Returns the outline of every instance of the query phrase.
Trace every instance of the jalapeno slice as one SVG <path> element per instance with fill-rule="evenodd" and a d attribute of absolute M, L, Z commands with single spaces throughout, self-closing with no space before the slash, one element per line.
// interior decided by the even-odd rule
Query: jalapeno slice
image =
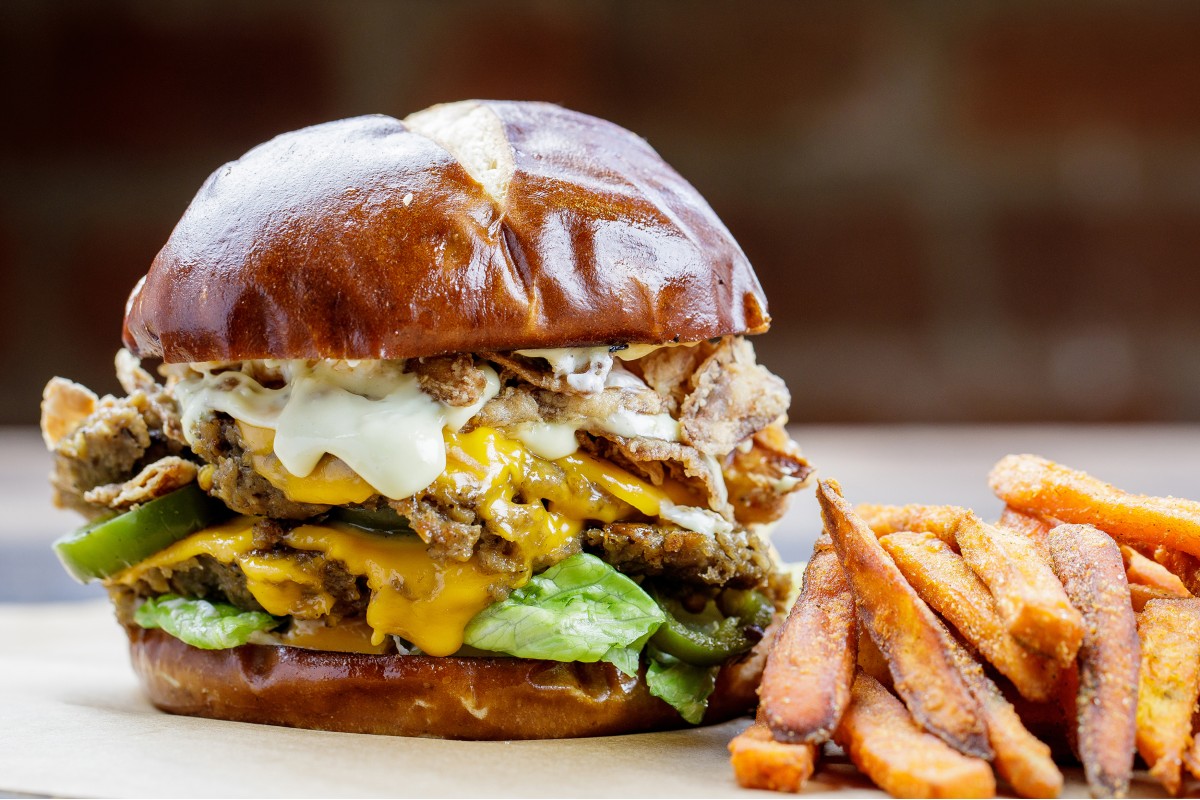
<path fill-rule="evenodd" d="M 747 628 L 762 628 L 764 618 L 769 623 L 770 602 L 759 593 L 747 591 L 720 603 L 733 613 L 726 617 L 716 601 L 712 601 L 698 614 L 689 613 L 673 598 L 655 597 L 667 618 L 650 640 L 660 650 L 694 666 L 711 666 L 721 664 L 733 656 L 749 650 L 757 640 L 747 635 Z"/>
<path fill-rule="evenodd" d="M 231 514 L 224 504 L 208 495 L 194 483 L 122 514 L 94 521 L 57 540 L 52 546 L 65 568 L 74 578 L 83 583 L 108 577 L 164 549 L 175 542 Z"/>

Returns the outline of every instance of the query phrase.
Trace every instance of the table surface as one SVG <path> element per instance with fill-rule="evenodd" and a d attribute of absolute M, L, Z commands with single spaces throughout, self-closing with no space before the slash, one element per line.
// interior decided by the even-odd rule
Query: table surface
<path fill-rule="evenodd" d="M 719 796 L 739 793 L 729 773 L 723 745 L 744 721 L 706 729 L 572 742 L 510 743 L 438 742 L 279 729 L 165 716 L 152 710 L 139 695 L 125 659 L 123 637 L 94 587 L 79 587 L 66 578 L 47 547 L 54 537 L 78 524 L 73 515 L 51 508 L 45 478 L 50 464 L 35 430 L 0 430 L 0 613 L 0 715 L 8 724 L 0 725 L 0 793 L 127 795 L 502 795 Z M 1132 491 L 1200 498 L 1200 426 L 796 427 L 792 431 L 822 475 L 838 478 L 851 502 L 963 504 L 993 518 L 1000 506 L 987 489 L 986 474 L 995 460 L 1009 452 L 1035 452 L 1090 472 Z M 810 490 L 799 495 L 774 537 L 788 560 L 804 560 L 820 525 Z M 871 791 L 836 764 L 810 788 L 817 794 Z M 1065 796 L 1087 796 L 1077 781 L 1070 781 Z M 1133 794 L 1153 796 L 1155 788 L 1139 781 Z"/>

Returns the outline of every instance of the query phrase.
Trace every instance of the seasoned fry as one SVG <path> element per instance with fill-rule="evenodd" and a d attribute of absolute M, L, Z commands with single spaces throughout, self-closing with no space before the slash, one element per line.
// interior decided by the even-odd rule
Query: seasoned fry
<path fill-rule="evenodd" d="M 869 633 L 860 622 L 858 626 L 858 666 L 864 673 L 873 678 L 890 691 L 892 691 L 892 680 L 887 661 L 885 657 L 874 642 Z"/>
<path fill-rule="evenodd" d="M 834 481 L 819 481 L 817 492 L 826 531 L 830 534 L 848 582 L 856 600 L 860 618 L 888 662 L 895 688 L 918 723 L 962 753 L 989 759 L 992 755 L 978 706 L 950 654 L 951 636 L 927 605 L 911 587 L 866 523 L 853 512 Z"/>
<path fill-rule="evenodd" d="M 1133 583 L 1129 583 L 1132 609 L 1139 613 L 1143 611 L 1146 604 L 1152 600 L 1163 600 L 1184 599 L 1173 593 L 1154 587 Z"/>
<path fill-rule="evenodd" d="M 1141 649 L 1140 679 L 1137 702 L 1137 749 L 1150 768 L 1150 772 L 1171 794 L 1178 794 L 1181 786 L 1182 759 L 1191 742 L 1193 709 L 1200 691 L 1200 599 L 1150 600 L 1137 620 Z"/>
<path fill-rule="evenodd" d="M 760 688 L 765 721 L 778 741 L 821 743 L 829 739 L 849 700 L 857 656 L 857 631 L 854 600 L 829 537 L 824 535 L 818 541 L 804 574 L 801 594 L 790 612 L 768 657 Z"/>
<path fill-rule="evenodd" d="M 1190 594 L 1200 596 L 1200 559 L 1196 556 L 1170 548 L 1161 546 L 1154 549 L 1154 560 L 1178 578 L 1184 587 Z"/>
<path fill-rule="evenodd" d="M 767 725 L 761 721 L 757 721 L 733 739 L 728 746 L 736 779 L 740 785 L 746 788 L 798 793 L 814 772 L 817 758 L 817 749 L 815 745 L 803 743 L 784 743 L 775 741 Z"/>
<path fill-rule="evenodd" d="M 1122 544 L 1120 549 L 1124 561 L 1127 579 L 1131 585 L 1135 584 L 1157 589 L 1171 596 L 1182 598 L 1191 597 L 1190 593 L 1180 578 L 1163 565 L 1146 557 L 1131 547 Z M 1189 559 L 1194 557 L 1179 553 Z"/>
<path fill-rule="evenodd" d="M 902 506 L 866 504 L 860 504 L 855 507 L 855 513 L 865 521 L 878 536 L 899 532 L 925 532 L 934 534 L 946 544 L 957 550 L 956 532 L 966 510 L 955 506 L 937 506 L 914 504 Z"/>
<path fill-rule="evenodd" d="M 1061 665 L 1069 664 L 1074 658 L 1083 636 L 1081 617 L 1068 600 L 1059 581 L 1030 538 L 1005 528 L 988 525 L 969 510 L 951 506 L 917 506 L 873 507 L 868 521 L 878 535 L 901 531 L 917 531 L 933 533 L 950 546 L 957 546 L 967 564 L 988 588 L 995 599 L 997 609 L 1009 632 L 1025 646 L 1052 658 Z"/>
<path fill-rule="evenodd" d="M 1077 745 L 1089 787 L 1096 796 L 1122 796 L 1128 791 L 1134 754 L 1140 646 L 1123 563 L 1118 546 L 1107 534 L 1089 525 L 1059 525 L 1049 532 L 1047 539 L 1054 567 L 1074 606 L 1082 612 L 1085 622 L 1085 635 L 1079 653 L 1079 687 L 1076 697 Z"/>
<path fill-rule="evenodd" d="M 1129 543 L 1162 545 L 1200 556 L 1200 501 L 1135 495 L 1120 490 L 1083 472 L 1071 469 L 1035 455 L 1010 455 L 998 462 L 990 473 L 989 482 L 993 491 L 1008 504 L 1017 508 L 1072 523 L 1095 525 L 1114 537 Z"/>
<path fill-rule="evenodd" d="M 1017 510 L 1009 506 L 1005 506 L 996 525 L 1019 533 L 1031 539 L 1045 563 L 1050 564 L 1050 556 L 1045 540 L 1046 534 L 1056 524 L 1042 517 Z"/>
<path fill-rule="evenodd" d="M 986 761 L 956 752 L 936 737 L 922 731 L 902 704 L 875 680 L 859 672 L 853 685 L 851 701 L 835 734 L 835 740 L 846 751 L 853 763 L 879 786 L 894 797 L 991 797 L 995 792 L 995 779 Z"/>
<path fill-rule="evenodd" d="M 919 595 L 950 624 L 985 658 L 1013 683 L 1022 696 L 1032 701 L 1045 701 L 1052 697 L 1056 689 L 1058 669 L 1052 661 L 1021 646 L 1006 629 L 997 611 L 994 599 L 980 580 L 948 545 L 931 533 L 895 533 L 881 537 L 880 542 Z"/>
<path fill-rule="evenodd" d="M 955 642 L 954 657 L 974 696 L 980 704 L 990 743 L 995 753 L 994 764 L 1000 775 L 1023 797 L 1056 797 L 1063 787 L 1063 775 L 1054 763 L 1050 747 L 1034 736 L 1027 728 L 1012 704 L 1006 699 L 993 681 L 985 674 L 981 665 L 959 644 Z"/>

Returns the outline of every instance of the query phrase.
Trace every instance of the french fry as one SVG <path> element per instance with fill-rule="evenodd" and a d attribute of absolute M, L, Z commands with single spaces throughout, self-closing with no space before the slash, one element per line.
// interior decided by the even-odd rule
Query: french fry
<path fill-rule="evenodd" d="M 858 626 L 858 658 L 857 665 L 864 673 L 873 678 L 890 691 L 892 691 L 892 680 L 887 661 L 885 657 L 874 642 L 869 633 L 860 622 Z"/>
<path fill-rule="evenodd" d="M 746 788 L 790 792 L 799 792 L 814 772 L 818 754 L 816 745 L 804 743 L 784 743 L 775 741 L 768 726 L 763 721 L 757 721 L 733 739 L 728 746 L 736 779 L 740 785 Z"/>
<path fill-rule="evenodd" d="M 981 665 L 956 641 L 953 656 L 981 708 L 990 743 L 995 753 L 994 766 L 1001 776 L 1022 797 L 1056 797 L 1063 787 L 1063 775 L 1054 763 L 1051 748 L 1030 732 L 1012 704 L 1007 700 L 996 685 L 985 673 Z"/>
<path fill-rule="evenodd" d="M 996 525 L 1020 533 L 1033 541 L 1044 561 L 1050 564 L 1050 556 L 1045 540 L 1046 534 L 1055 524 L 1042 517 L 1020 511 L 1009 506 L 1005 506 Z"/>
<path fill-rule="evenodd" d="M 847 580 L 856 599 L 860 619 L 887 660 L 896 691 L 921 726 L 964 754 L 986 758 L 992 755 L 978 705 L 949 653 L 953 639 L 929 607 L 914 591 L 866 523 L 857 516 L 842 496 L 836 481 L 819 481 L 817 492 L 826 531 L 830 534 Z"/>
<path fill-rule="evenodd" d="M 995 792 L 995 780 L 989 765 L 981 759 L 961 754 L 938 738 L 922 730 L 902 704 L 875 680 L 859 671 L 853 685 L 851 700 L 835 734 L 835 740 L 847 753 L 855 765 L 880 787 L 895 797 L 991 797 Z"/>
<path fill-rule="evenodd" d="M 988 525 L 969 510 L 951 506 L 873 507 L 867 520 L 878 535 L 901 531 L 931 532 L 950 546 L 956 545 L 966 563 L 991 591 L 1001 618 L 1010 633 L 1027 647 L 1052 658 L 1060 665 L 1069 664 L 1074 658 L 1083 636 L 1081 616 L 1071 605 L 1060 583 L 1032 540 L 1028 537 L 1005 528 Z"/>
<path fill-rule="evenodd" d="M 821 743 L 829 739 L 849 700 L 857 656 L 857 631 L 854 599 L 828 535 L 818 540 L 805 572 L 800 596 L 788 615 L 767 659 L 759 692 L 764 719 L 777 741 Z"/>
<path fill-rule="evenodd" d="M 1140 679 L 1137 700 L 1137 717 L 1136 739 L 1138 751 L 1150 767 L 1150 772 L 1171 794 L 1178 794 L 1181 787 L 1182 760 L 1191 743 L 1193 709 L 1200 694 L 1200 599 L 1150 600 L 1137 620 L 1141 651 Z"/>
<path fill-rule="evenodd" d="M 1158 588 L 1134 583 L 1129 584 L 1131 603 L 1133 610 L 1139 613 L 1143 611 L 1146 604 L 1152 600 L 1165 600 L 1182 599 L 1177 595 Z"/>
<path fill-rule="evenodd" d="M 1161 546 L 1154 549 L 1154 560 L 1178 578 L 1183 586 L 1190 594 L 1200 596 L 1200 557 L 1171 548 Z"/>
<path fill-rule="evenodd" d="M 1092 794 L 1099 796 L 1122 796 L 1127 792 L 1132 769 L 1135 742 L 1140 646 L 1123 563 L 1118 546 L 1106 533 L 1088 525 L 1059 525 L 1046 536 L 1054 568 L 1074 606 L 1080 610 L 1085 622 L 1085 633 L 1079 653 L 1078 686 L 1075 705 L 1078 750 Z"/>
<path fill-rule="evenodd" d="M 1182 580 L 1165 566 L 1151 559 L 1129 546 L 1121 545 L 1120 549 L 1124 562 L 1127 579 L 1129 583 L 1157 589 L 1168 595 L 1180 598 L 1192 597 Z M 1180 553 L 1189 559 L 1194 558 Z"/>
<path fill-rule="evenodd" d="M 1126 543 L 1162 545 L 1200 557 L 1200 502 L 1169 497 L 1165 498 L 1130 494 L 1080 471 L 1074 470 L 1035 455 L 1009 455 L 996 464 L 989 476 L 989 483 L 995 494 L 1010 506 L 1070 523 L 1094 525 Z"/>
<path fill-rule="evenodd" d="M 1005 627 L 996 609 L 996 603 L 986 587 L 959 556 L 934 534 L 901 532 L 882 536 L 879 541 L 921 598 L 947 621 L 986 659 L 1011 681 L 1024 698 L 1034 701 L 1046 701 L 1052 697 L 1057 686 L 1058 668 L 1052 661 L 1021 646 Z"/>

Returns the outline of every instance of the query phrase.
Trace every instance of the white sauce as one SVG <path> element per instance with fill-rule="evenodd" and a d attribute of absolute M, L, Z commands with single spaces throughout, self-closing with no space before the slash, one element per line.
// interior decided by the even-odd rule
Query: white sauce
<path fill-rule="evenodd" d="M 547 360 L 555 375 L 577 391 L 589 394 L 598 392 L 609 386 L 646 387 L 642 380 L 614 361 L 614 357 L 622 361 L 631 361 L 639 359 L 662 347 L 675 346 L 671 343 L 666 345 L 644 344 L 630 344 L 616 351 L 607 346 L 515 350 L 518 355 Z"/>
<path fill-rule="evenodd" d="M 308 476 L 325 453 L 337 456 L 381 494 L 393 499 L 403 499 L 426 487 L 443 472 L 447 461 L 442 429 L 457 430 L 499 392 L 499 380 L 493 369 L 483 366 L 488 382 L 481 400 L 468 407 L 453 407 L 429 397 L 422 391 L 415 375 L 403 372 L 402 362 L 291 361 L 268 364 L 278 369 L 287 383 L 279 389 L 265 388 L 244 372 L 213 373 L 200 364 L 201 377 L 182 380 L 174 389 L 182 407 L 185 438 L 193 442 L 193 431 L 204 410 L 222 411 L 241 421 L 275 431 L 274 450 L 284 468 L 298 477 Z"/>
<path fill-rule="evenodd" d="M 726 533 L 733 531 L 733 526 L 726 520 L 714 511 L 697 507 L 677 505 L 665 500 L 660 503 L 659 517 L 663 519 L 673 522 L 686 529 L 714 536 L 717 532 Z"/>

